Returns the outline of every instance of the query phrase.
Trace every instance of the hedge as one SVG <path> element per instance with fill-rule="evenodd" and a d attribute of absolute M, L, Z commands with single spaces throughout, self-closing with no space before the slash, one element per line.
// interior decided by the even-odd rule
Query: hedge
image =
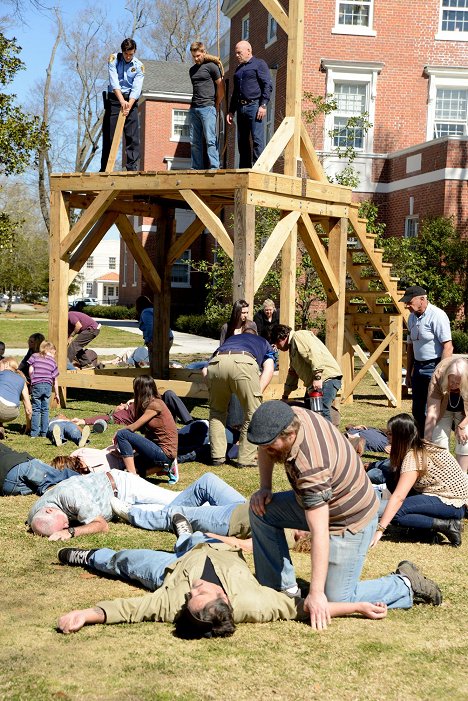
<path fill-rule="evenodd" d="M 205 315 L 180 315 L 176 320 L 174 326 L 175 330 L 196 335 L 219 339 L 220 331 L 219 321 L 215 320 L 208 320 Z"/>
<path fill-rule="evenodd" d="M 452 331 L 452 340 L 454 348 L 454 353 L 459 354 L 468 354 L 468 333 L 458 330 Z"/>
<path fill-rule="evenodd" d="M 84 306 L 84 312 L 93 317 L 104 318 L 116 320 L 136 320 L 137 318 L 135 306 L 130 308 L 123 306 L 113 306 L 98 305 L 94 306 Z"/>

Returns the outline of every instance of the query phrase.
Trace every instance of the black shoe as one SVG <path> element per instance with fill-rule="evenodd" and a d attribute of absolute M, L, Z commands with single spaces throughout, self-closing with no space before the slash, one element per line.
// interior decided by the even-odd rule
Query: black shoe
<path fill-rule="evenodd" d="M 410 582 L 413 591 L 414 603 L 425 603 L 437 606 L 442 604 L 442 593 L 438 585 L 433 581 L 424 576 L 416 565 L 410 561 L 404 560 L 399 563 L 395 573 L 404 576 L 408 578 Z"/>
<path fill-rule="evenodd" d="M 462 541 L 461 536 L 463 525 L 461 519 L 444 519 L 434 518 L 433 523 L 432 530 L 445 535 L 453 547 L 459 547 Z"/>
<path fill-rule="evenodd" d="M 188 519 L 180 513 L 175 513 L 172 517 L 172 528 L 177 537 L 185 534 L 190 535 L 194 532 Z"/>
<path fill-rule="evenodd" d="M 212 466 L 219 466 L 224 465 L 226 464 L 226 460 L 222 458 L 212 458 L 211 461 L 210 460 Z"/>
<path fill-rule="evenodd" d="M 97 550 L 95 549 L 69 548 L 63 548 L 58 551 L 58 558 L 60 563 L 65 565 L 76 566 L 87 566 L 89 556 Z"/>

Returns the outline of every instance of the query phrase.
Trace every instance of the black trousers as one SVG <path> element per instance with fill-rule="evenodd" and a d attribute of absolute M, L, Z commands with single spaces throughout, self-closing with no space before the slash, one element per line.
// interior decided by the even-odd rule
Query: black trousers
<path fill-rule="evenodd" d="M 139 169 L 140 149 L 139 118 L 138 115 L 138 101 L 135 102 L 126 119 L 124 125 L 124 132 L 126 156 L 126 162 L 125 166 L 128 171 L 135 171 Z M 119 114 L 121 110 L 120 102 L 114 94 L 108 93 L 105 99 L 105 110 L 103 122 L 103 138 L 101 164 L 100 172 L 105 172 Z"/>

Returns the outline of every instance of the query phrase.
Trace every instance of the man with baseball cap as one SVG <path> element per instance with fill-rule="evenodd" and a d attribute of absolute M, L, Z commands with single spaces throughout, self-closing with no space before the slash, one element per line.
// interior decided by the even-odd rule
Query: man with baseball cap
<path fill-rule="evenodd" d="M 406 561 L 400 562 L 395 573 L 376 580 L 358 582 L 366 555 L 376 528 L 385 529 L 377 524 L 378 500 L 356 452 L 348 441 L 332 424 L 316 413 L 275 400 L 263 403 L 254 413 L 248 428 L 248 440 L 258 446 L 258 460 L 260 475 L 260 490 L 252 495 L 250 512 L 256 577 L 260 583 L 293 596 L 298 596 L 297 583 L 283 528 L 297 528 L 311 532 L 311 561 L 312 569 L 309 594 L 305 600 L 305 609 L 309 611 L 312 628 L 325 629 L 330 621 L 330 602 L 354 602 L 362 598 L 387 604 L 389 608 L 410 608 L 415 601 L 439 605 L 443 599 L 439 587 L 421 574 L 416 566 Z M 272 473 L 275 462 L 284 465 L 292 490 L 272 494 Z"/>
<path fill-rule="evenodd" d="M 453 353 L 452 339 L 449 319 L 444 311 L 428 302 L 427 291 L 419 286 L 411 286 L 406 289 L 404 296 L 400 299 L 411 312 L 407 324 L 408 328 L 407 341 L 407 364 L 406 385 L 412 388 L 412 412 L 421 436 L 424 436 L 425 417 L 427 396 L 430 380 L 435 368 L 441 360 L 450 357 Z"/>

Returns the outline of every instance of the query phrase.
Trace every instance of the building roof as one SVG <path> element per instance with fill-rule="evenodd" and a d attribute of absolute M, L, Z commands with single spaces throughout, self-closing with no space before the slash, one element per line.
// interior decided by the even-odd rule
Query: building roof
<path fill-rule="evenodd" d="M 180 96 L 192 95 L 192 84 L 189 75 L 189 70 L 192 64 L 188 63 L 150 60 L 143 61 L 145 68 L 145 77 L 143 87 L 143 96 L 147 96 L 152 93 L 163 94 L 182 95 Z"/>
<path fill-rule="evenodd" d="M 96 277 L 96 281 L 105 281 L 118 282 L 119 280 L 119 274 L 114 272 L 109 272 L 97 278 Z"/>

